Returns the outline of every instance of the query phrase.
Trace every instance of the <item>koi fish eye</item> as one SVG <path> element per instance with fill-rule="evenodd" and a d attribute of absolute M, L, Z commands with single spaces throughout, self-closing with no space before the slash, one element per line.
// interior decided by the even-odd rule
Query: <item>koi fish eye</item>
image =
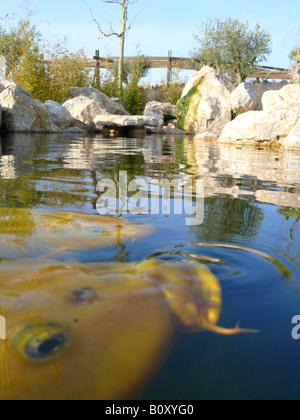
<path fill-rule="evenodd" d="M 69 342 L 69 338 L 60 325 L 49 322 L 50 323 L 38 324 L 27 324 L 16 328 L 11 334 L 11 345 L 14 351 L 18 353 L 23 359 L 40 362 L 46 361 L 60 355 L 66 348 Z"/>

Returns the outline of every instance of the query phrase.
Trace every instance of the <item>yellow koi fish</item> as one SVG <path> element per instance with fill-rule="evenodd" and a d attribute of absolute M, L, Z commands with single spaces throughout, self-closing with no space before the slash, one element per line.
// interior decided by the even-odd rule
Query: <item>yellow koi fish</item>
<path fill-rule="evenodd" d="M 0 340 L 0 400 L 115 400 L 139 398 L 160 371 L 177 339 L 183 334 L 207 330 L 222 334 L 231 335 L 243 332 L 238 326 L 230 331 L 217 326 L 222 308 L 222 297 L 220 283 L 205 266 L 194 263 L 171 263 L 153 260 L 140 263 L 103 263 L 70 265 L 53 260 L 21 260 L 0 263 L 0 315 L 6 319 L 6 340 Z"/>

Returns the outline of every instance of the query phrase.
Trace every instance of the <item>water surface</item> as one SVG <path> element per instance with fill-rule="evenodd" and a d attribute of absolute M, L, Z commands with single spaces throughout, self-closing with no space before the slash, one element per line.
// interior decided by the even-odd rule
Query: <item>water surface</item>
<path fill-rule="evenodd" d="M 192 137 L 169 139 L 154 136 L 143 139 L 107 139 L 100 137 L 79 137 L 60 135 L 9 135 L 1 137 L 0 180 L 0 207 L 77 211 L 94 214 L 100 194 L 96 189 L 99 179 L 108 178 L 117 181 L 120 171 L 127 171 L 129 179 L 140 177 L 171 180 L 182 177 L 205 180 L 205 220 L 200 226 L 186 226 L 184 215 L 126 215 L 127 220 L 151 225 L 156 230 L 152 236 L 128 244 L 120 249 L 110 248 L 100 253 L 95 251 L 75 252 L 70 255 L 62 255 L 60 259 L 75 258 L 85 262 L 138 262 L 153 258 L 165 260 L 198 261 L 206 264 L 220 281 L 223 292 L 223 310 L 220 325 L 230 328 L 239 320 L 243 327 L 261 330 L 260 334 L 225 337 L 204 333 L 186 336 L 177 344 L 162 371 L 143 397 L 150 399 L 299 399 L 300 342 L 292 339 L 292 318 L 300 313 L 300 230 L 298 221 L 300 216 L 300 152 L 280 151 L 197 142 Z"/>

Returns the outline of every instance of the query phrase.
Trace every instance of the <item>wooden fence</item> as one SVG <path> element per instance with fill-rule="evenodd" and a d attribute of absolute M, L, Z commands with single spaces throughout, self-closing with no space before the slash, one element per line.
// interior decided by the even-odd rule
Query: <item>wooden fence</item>
<path fill-rule="evenodd" d="M 190 58 L 172 57 L 172 51 L 169 52 L 167 57 L 147 57 L 151 63 L 151 68 L 155 68 L 159 69 L 166 68 L 167 70 L 167 84 L 171 83 L 172 75 L 172 69 L 175 68 L 189 70 L 193 69 L 191 64 L 192 60 Z M 292 76 L 292 73 L 290 69 L 272 67 L 264 66 L 259 66 L 254 73 L 249 76 L 249 78 L 265 80 L 290 80 Z M 95 68 L 95 74 L 101 68 L 105 68 L 112 67 L 115 61 L 119 60 L 119 57 L 110 57 L 104 58 L 100 56 L 99 50 L 97 50 L 94 57 L 88 59 L 88 66 Z M 135 57 L 126 57 L 123 59 L 130 60 Z"/>

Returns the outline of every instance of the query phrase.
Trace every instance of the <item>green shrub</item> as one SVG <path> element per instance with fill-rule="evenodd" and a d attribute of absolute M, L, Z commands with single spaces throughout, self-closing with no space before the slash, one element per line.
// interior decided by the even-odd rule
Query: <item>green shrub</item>
<path fill-rule="evenodd" d="M 7 29 L 0 27 L 0 54 L 4 56 L 6 60 L 6 77 L 14 81 L 26 90 L 36 99 L 43 101 L 50 99 L 61 103 L 67 97 L 70 87 L 77 86 L 81 87 L 90 85 L 90 73 L 86 63 L 86 58 L 82 50 L 72 54 L 68 49 L 65 40 L 52 46 L 44 44 L 42 42 L 40 33 L 35 29 L 37 28 L 30 23 L 29 19 L 19 21 L 15 27 L 11 27 Z"/>
<path fill-rule="evenodd" d="M 133 115 L 138 115 L 142 114 L 145 108 L 148 101 L 148 94 L 146 89 L 138 84 L 138 78 L 132 79 L 130 83 L 127 87 L 123 89 L 122 96 L 123 105 L 128 112 Z"/>

